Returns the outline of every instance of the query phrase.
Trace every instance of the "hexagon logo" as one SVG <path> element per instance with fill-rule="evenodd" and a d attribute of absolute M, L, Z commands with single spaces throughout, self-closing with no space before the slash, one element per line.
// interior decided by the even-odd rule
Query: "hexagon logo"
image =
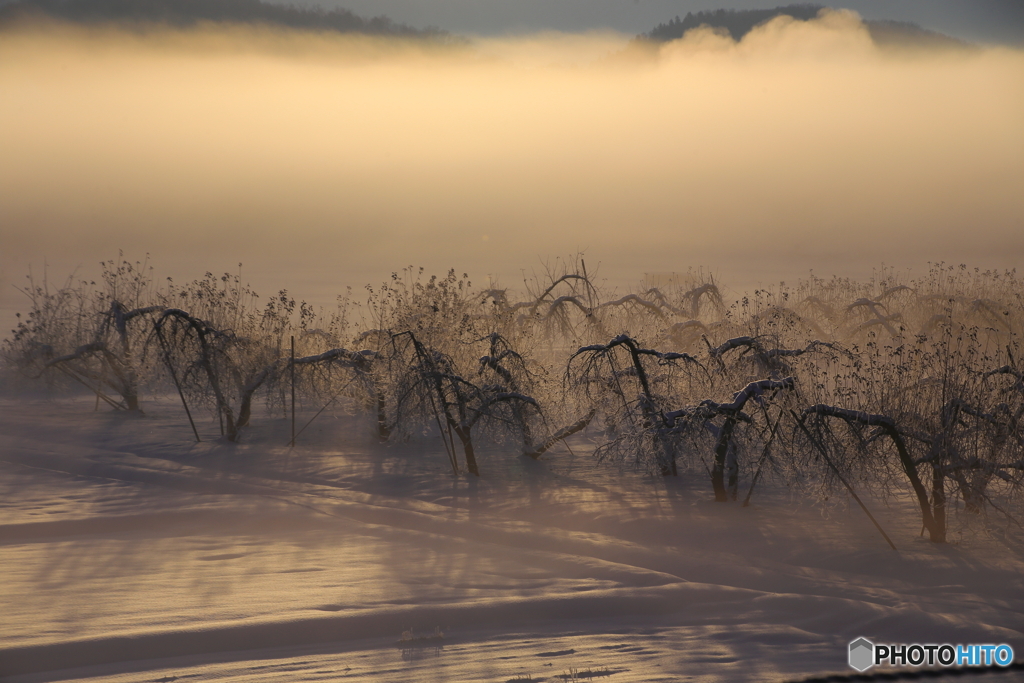
<path fill-rule="evenodd" d="M 849 666 L 860 672 L 862 672 L 873 666 L 873 654 L 874 647 L 873 643 L 862 637 L 861 637 L 849 643 L 849 653 L 848 660 Z"/>

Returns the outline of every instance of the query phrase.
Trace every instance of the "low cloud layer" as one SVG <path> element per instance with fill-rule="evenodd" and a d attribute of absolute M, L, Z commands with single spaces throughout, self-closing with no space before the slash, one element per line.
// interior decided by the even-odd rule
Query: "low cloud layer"
<path fill-rule="evenodd" d="M 0 220 L 2 277 L 17 282 L 30 262 L 63 268 L 111 257 L 121 248 L 132 258 L 151 251 L 161 271 L 181 279 L 244 262 L 252 279 L 290 288 L 309 298 L 378 279 L 407 264 L 469 272 L 480 282 L 489 274 L 510 285 L 541 258 L 583 250 L 612 280 L 704 266 L 737 287 L 815 272 L 860 275 L 881 264 L 921 267 L 931 259 L 1013 268 L 1024 254 L 1024 52 L 1008 50 L 880 52 L 855 14 L 833 11 L 810 23 L 778 18 L 737 41 L 710 30 L 697 30 L 652 52 L 628 48 L 628 36 L 547 34 L 442 47 L 364 37 L 211 27 L 133 33 L 49 25 L 8 33 L 0 41 Z M 7 286 L 1 306 L 18 305 Z"/>

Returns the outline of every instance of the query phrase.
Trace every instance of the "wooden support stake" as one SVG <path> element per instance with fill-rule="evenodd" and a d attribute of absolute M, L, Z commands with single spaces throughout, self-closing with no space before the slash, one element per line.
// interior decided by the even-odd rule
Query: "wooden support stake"
<path fill-rule="evenodd" d="M 861 508 L 865 513 L 893 550 L 898 552 L 898 550 L 892 541 L 861 500 L 852 487 L 841 474 L 836 466 L 829 457 L 823 445 L 816 440 L 806 427 L 802 419 L 797 416 L 795 412 L 791 410 L 791 414 L 804 433 L 815 446 Z"/>
<path fill-rule="evenodd" d="M 175 371 L 170 356 L 170 352 L 162 333 L 162 328 L 156 327 L 157 336 L 163 350 L 166 364 L 177 390 L 197 442 L 201 442 L 199 435 Z"/>
<path fill-rule="evenodd" d="M 763 465 L 769 454 L 771 446 L 776 434 L 780 422 L 783 414 L 780 412 L 779 416 L 772 428 L 768 439 L 765 444 L 762 454 L 759 460 L 757 468 L 746 497 L 742 503 L 742 507 L 748 507 L 752 494 L 761 474 Z M 767 417 L 767 409 L 765 413 Z"/>
<path fill-rule="evenodd" d="M 290 369 L 291 395 L 291 435 L 290 446 L 294 446 L 296 437 L 295 428 L 296 424 L 295 391 L 295 342 L 294 335 L 291 336 Z"/>

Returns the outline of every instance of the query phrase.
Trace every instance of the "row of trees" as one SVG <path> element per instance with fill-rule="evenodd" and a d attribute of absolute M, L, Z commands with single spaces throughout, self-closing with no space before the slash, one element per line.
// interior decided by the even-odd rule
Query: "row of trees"
<path fill-rule="evenodd" d="M 524 454 L 537 458 L 571 434 L 587 430 L 599 458 L 670 476 L 686 471 L 706 474 L 716 501 L 748 500 L 767 476 L 824 497 L 839 487 L 914 497 L 930 539 L 945 541 L 949 507 L 965 512 L 998 511 L 1013 518 L 1024 467 L 1024 370 L 1018 362 L 1024 302 L 1016 275 L 936 266 L 921 280 L 900 282 L 885 274 L 868 283 L 813 279 L 727 301 L 715 281 L 690 278 L 612 298 L 604 296 L 580 257 L 532 281 L 518 298 L 505 289 L 474 290 L 466 276 L 429 277 L 409 268 L 379 288 L 368 288 L 366 305 L 358 306 L 347 296 L 329 313 L 298 304 L 283 291 L 263 304 L 238 275 L 208 276 L 181 287 L 170 281 L 158 289 L 145 263 L 107 262 L 100 283 L 71 283 L 53 290 L 29 280 L 30 312 L 2 349 L 7 370 L 54 384 L 80 383 L 118 410 L 141 410 L 143 392 L 178 391 L 184 405 L 211 410 L 228 440 L 240 439 L 259 396 L 271 410 L 284 410 L 287 390 L 297 391 L 307 402 L 368 411 L 381 440 L 402 439 L 433 432 L 444 440 L 452 470 L 480 474 L 479 447 L 498 441 L 512 442 Z"/>

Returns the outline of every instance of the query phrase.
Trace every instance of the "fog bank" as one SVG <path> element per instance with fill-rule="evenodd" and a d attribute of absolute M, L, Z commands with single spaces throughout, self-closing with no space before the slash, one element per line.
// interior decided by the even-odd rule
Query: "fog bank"
<path fill-rule="evenodd" d="M 546 34 L 476 41 L 468 46 L 430 47 L 392 40 L 254 29 L 128 32 L 36 25 L 0 39 L 0 268 L 7 283 L 20 281 L 30 262 L 63 274 L 76 264 L 95 275 L 95 264 L 122 249 L 133 259 L 149 251 L 165 273 L 180 279 L 244 264 L 254 284 L 290 288 L 302 297 L 329 302 L 330 293 L 380 279 L 407 264 L 464 271 L 483 284 L 488 275 L 513 286 L 540 259 L 581 250 L 614 281 L 703 266 L 736 287 L 815 273 L 860 275 L 881 264 L 917 267 L 935 259 L 1001 268 L 1020 265 L 1024 246 L 1024 52 L 1007 49 L 896 54 L 877 50 L 855 14 L 835 11 L 811 23 L 778 18 L 737 42 L 710 31 L 696 31 L 655 51 L 628 49 L 625 36 Z M 22 306 L 19 295 L 5 282 L 0 307 Z"/>

